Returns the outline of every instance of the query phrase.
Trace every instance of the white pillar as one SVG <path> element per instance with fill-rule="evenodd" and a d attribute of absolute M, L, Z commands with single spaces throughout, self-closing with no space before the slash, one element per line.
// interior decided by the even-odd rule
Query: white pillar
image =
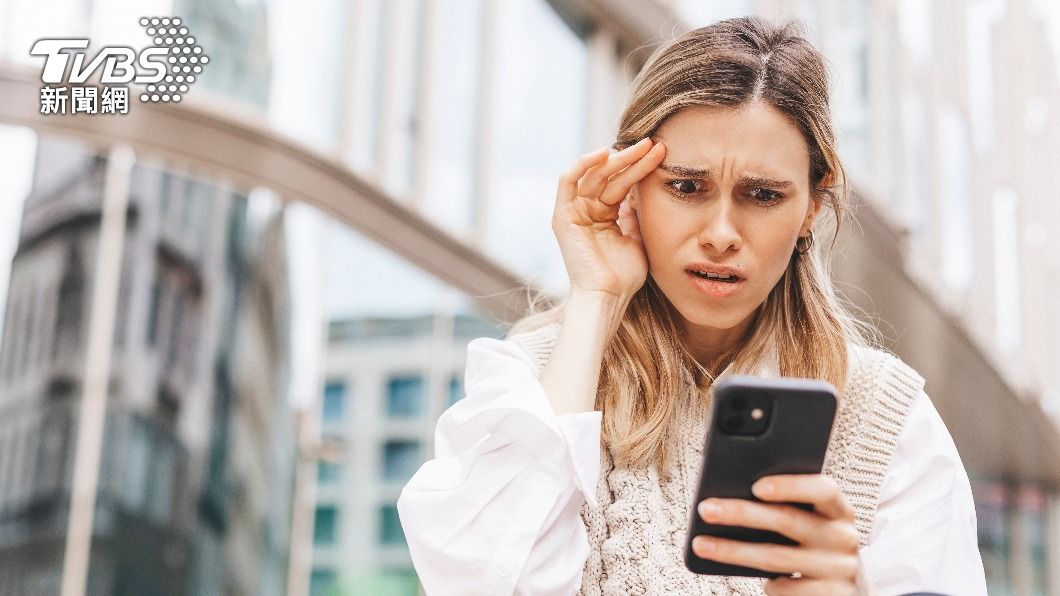
<path fill-rule="evenodd" d="M 110 372 L 113 337 L 122 262 L 129 180 L 134 158 L 132 149 L 119 145 L 110 152 L 103 189 L 103 201 L 90 314 L 83 389 L 78 424 L 70 509 L 63 564 L 61 591 L 62 596 L 84 596 L 88 575 L 94 510 L 96 503 Z"/>
<path fill-rule="evenodd" d="M 495 91 L 497 60 L 497 39 L 496 30 L 498 26 L 499 12 L 505 8 L 506 3 L 488 1 L 483 3 L 480 32 L 481 38 L 479 71 L 480 75 L 478 92 L 480 99 L 477 125 L 476 156 L 477 179 L 474 193 L 475 205 L 472 228 L 471 242 L 474 247 L 484 250 L 486 245 L 489 215 L 489 205 L 492 200 L 490 180 L 492 172 L 493 137 L 495 133 Z"/>
<path fill-rule="evenodd" d="M 601 26 L 591 33 L 586 41 L 589 56 L 588 71 L 587 100 L 585 104 L 586 137 L 583 148 L 587 152 L 614 142 L 624 101 L 628 91 L 624 82 L 617 54 L 617 39 L 614 33 Z"/>

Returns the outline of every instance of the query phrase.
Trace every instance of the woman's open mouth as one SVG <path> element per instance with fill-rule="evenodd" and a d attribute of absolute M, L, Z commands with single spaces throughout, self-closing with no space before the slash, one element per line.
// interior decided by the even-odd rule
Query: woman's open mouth
<path fill-rule="evenodd" d="M 711 297 L 727 297 L 735 295 L 741 289 L 745 279 L 734 270 L 727 268 L 707 268 L 698 267 L 686 269 L 685 271 L 694 287 L 701 292 Z"/>
<path fill-rule="evenodd" d="M 738 276 L 734 274 L 723 275 L 692 270 L 689 270 L 689 273 L 705 279 L 728 283 L 733 283 L 740 280 Z"/>

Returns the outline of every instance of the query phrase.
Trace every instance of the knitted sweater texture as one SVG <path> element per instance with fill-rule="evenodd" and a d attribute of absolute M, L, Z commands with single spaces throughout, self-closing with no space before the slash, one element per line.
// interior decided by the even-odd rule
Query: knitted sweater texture
<path fill-rule="evenodd" d="M 581 511 L 591 548 L 584 567 L 579 596 L 763 595 L 763 579 L 698 575 L 686 569 L 683 560 L 688 522 L 702 460 L 705 433 L 709 425 L 709 398 L 693 399 L 693 415 L 680 420 L 680 441 L 671 460 L 668 480 L 662 480 L 654 467 L 636 468 L 616 467 L 607 446 L 601 449 L 600 477 L 596 487 L 597 507 L 584 502 Z M 883 482 L 911 405 L 923 386 L 923 379 L 894 355 L 875 349 L 852 348 L 846 388 L 840 400 L 823 472 L 835 480 L 856 513 L 856 526 L 863 547 L 868 541 Z M 538 372 L 546 365 L 559 330 L 559 324 L 553 324 L 509 337 L 530 355 Z M 698 391 L 690 381 L 686 386 L 690 392 Z"/>

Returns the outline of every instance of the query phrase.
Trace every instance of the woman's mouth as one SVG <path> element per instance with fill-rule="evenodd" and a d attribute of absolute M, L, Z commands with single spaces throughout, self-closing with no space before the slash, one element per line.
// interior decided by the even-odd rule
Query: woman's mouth
<path fill-rule="evenodd" d="M 704 272 L 693 270 L 689 270 L 690 273 L 704 279 L 728 283 L 733 283 L 740 280 L 739 276 L 732 274 L 723 274 Z"/>
<path fill-rule="evenodd" d="M 722 268 L 716 269 L 691 268 L 684 270 L 692 285 L 699 291 L 709 296 L 716 297 L 729 297 L 738 293 L 746 280 L 734 270 Z"/>

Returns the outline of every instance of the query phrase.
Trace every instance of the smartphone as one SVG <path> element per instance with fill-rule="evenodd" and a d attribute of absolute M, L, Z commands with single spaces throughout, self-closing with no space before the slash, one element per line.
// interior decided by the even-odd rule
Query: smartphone
<path fill-rule="evenodd" d="M 751 491 L 752 484 L 763 476 L 778 474 L 819 474 L 822 469 L 837 407 L 836 391 L 830 383 L 811 379 L 732 376 L 718 382 L 715 387 L 696 498 L 692 504 L 685 556 L 687 569 L 700 574 L 773 578 L 779 574 L 746 567 L 702 559 L 692 552 L 691 539 L 702 534 L 751 542 L 791 545 L 797 544 L 781 534 L 770 531 L 706 523 L 698 514 L 697 505 L 708 497 L 739 498 L 760 501 Z M 791 503 L 808 511 L 812 510 L 812 504 Z"/>

